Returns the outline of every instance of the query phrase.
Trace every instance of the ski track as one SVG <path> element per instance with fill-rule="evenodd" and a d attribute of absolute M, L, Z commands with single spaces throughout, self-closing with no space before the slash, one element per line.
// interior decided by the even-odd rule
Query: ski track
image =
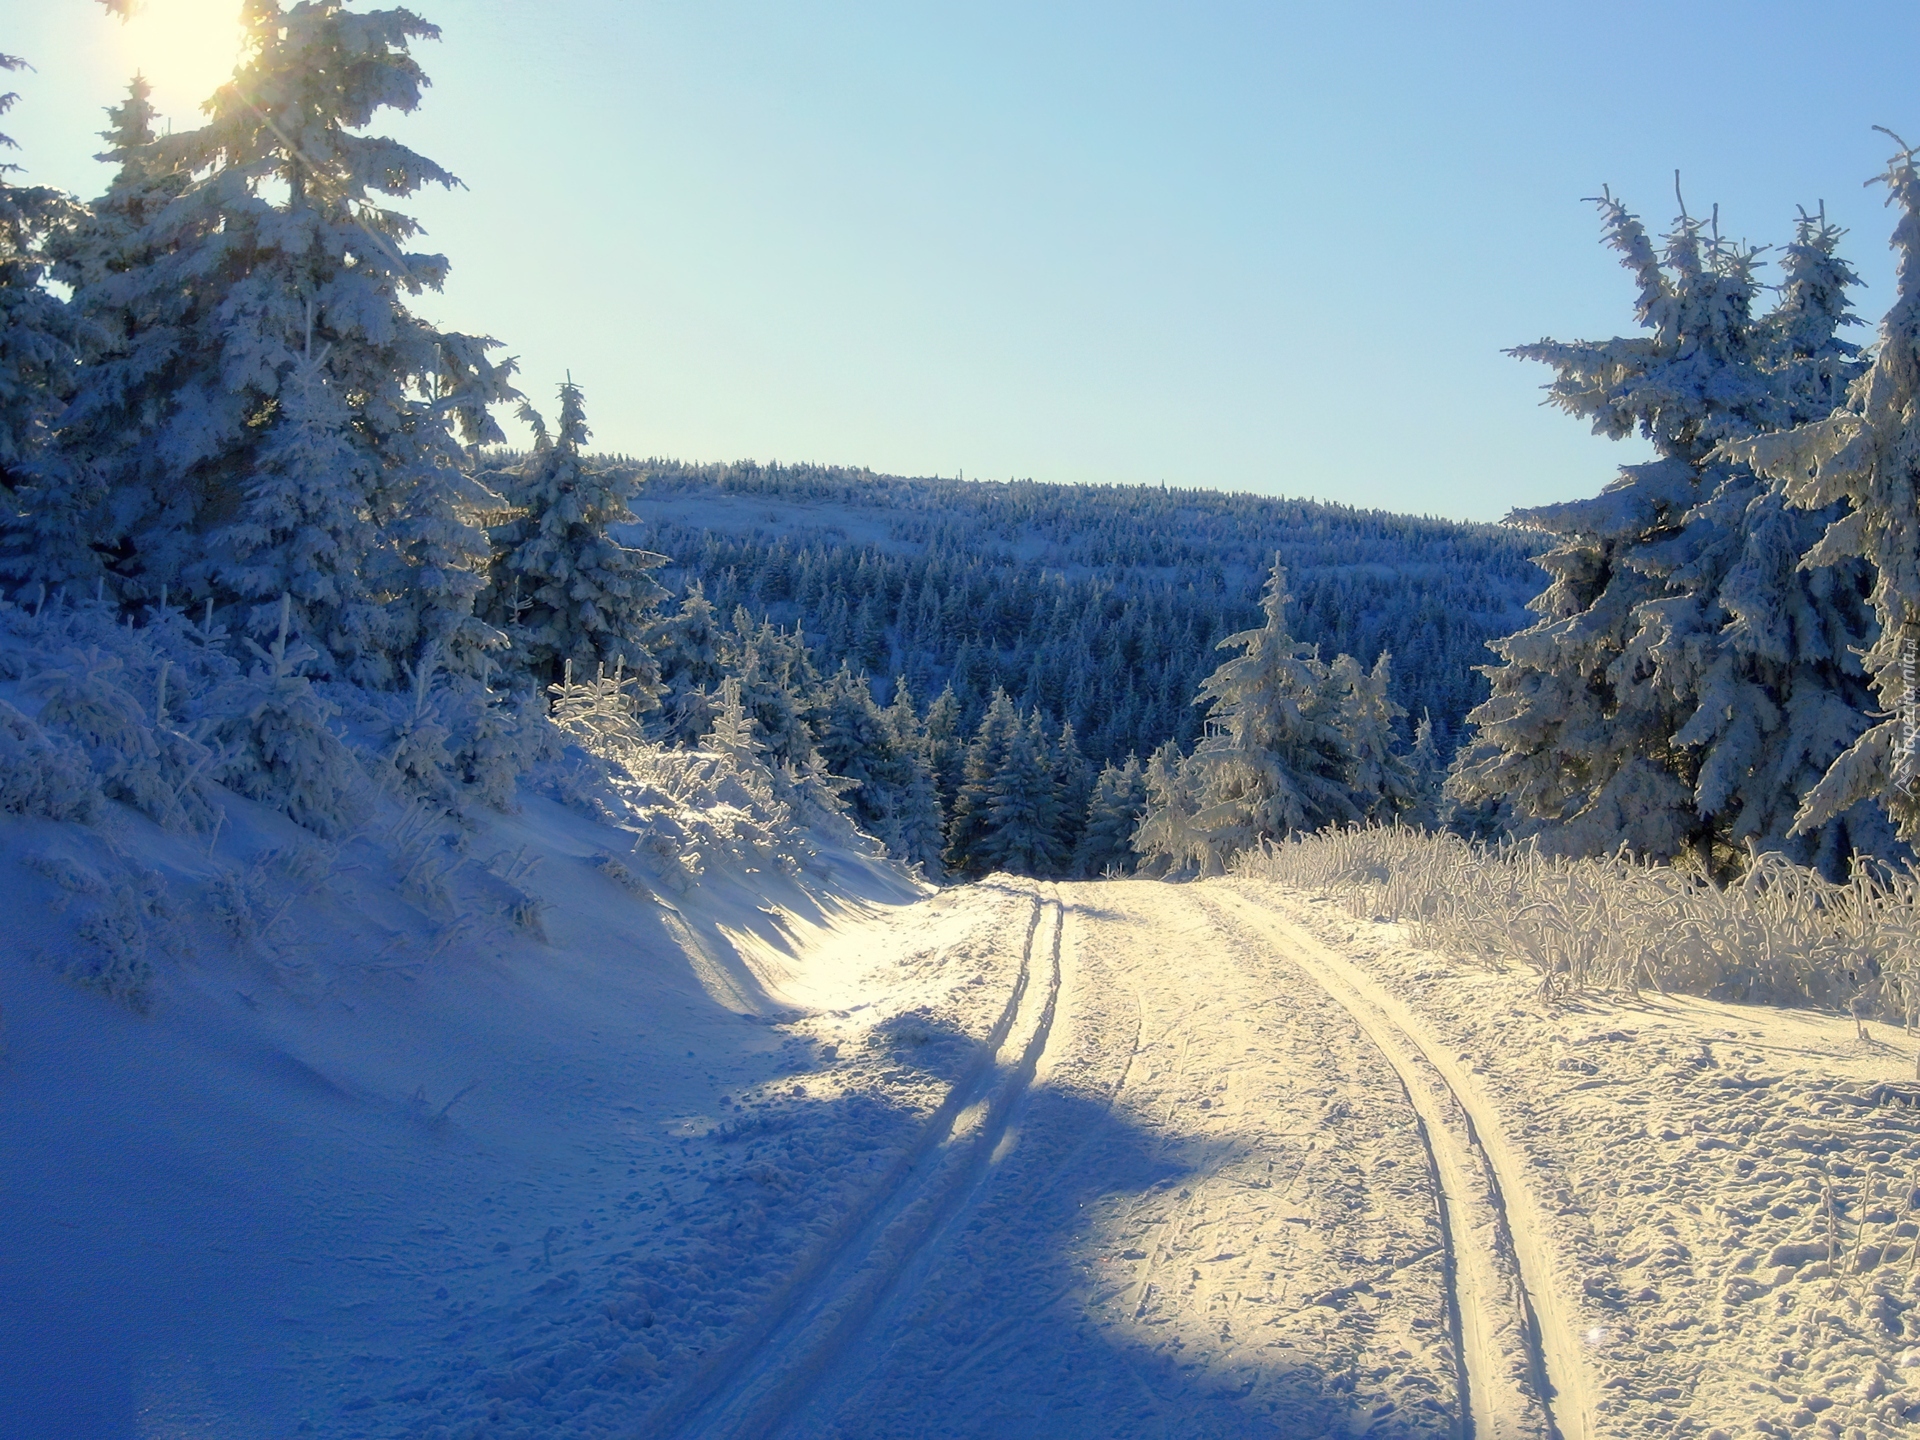
<path fill-rule="evenodd" d="M 1177 886 L 1063 887 L 1060 1021 L 1009 1113 L 990 1172 L 962 1192 L 891 1283 L 821 1358 L 785 1362 L 807 1380 L 786 1390 L 784 1409 L 761 1403 L 752 1425 L 713 1424 L 712 1435 L 882 1437 L 1031 1434 L 1052 1436 L 1457 1435 L 1457 1346 L 1446 1322 L 1443 1245 L 1416 1119 L 1391 1069 L 1346 1012 L 1319 992 L 1275 984 L 1271 967 Z"/>
<path fill-rule="evenodd" d="M 1035 893 L 1017 980 L 974 1065 L 954 1087 L 887 1181 L 788 1284 L 755 1324 L 652 1418 L 644 1434 L 654 1438 L 728 1435 L 742 1439 L 773 1435 L 848 1354 L 851 1341 L 970 1193 L 984 1183 L 1018 1101 L 1031 1083 L 1053 1029 L 1060 998 L 1062 909 L 1057 898 Z M 1035 984 L 1035 949 L 1048 950 L 1046 973 L 1039 988 Z"/>
<path fill-rule="evenodd" d="M 1281 954 L 1346 1008 L 1398 1072 L 1410 1103 L 1419 1113 L 1438 1179 L 1453 1260 L 1454 1306 L 1463 1334 L 1464 1388 L 1468 1391 L 1475 1437 L 1548 1435 L 1567 1440 L 1588 1440 L 1593 1433 L 1593 1405 L 1584 1358 L 1555 1285 L 1545 1219 L 1524 1178 L 1522 1159 L 1505 1141 L 1496 1116 L 1466 1067 L 1429 1035 L 1404 1001 L 1276 910 L 1228 890 L 1214 890 L 1202 902 L 1217 913 L 1228 911 L 1276 944 Z M 1501 1331 L 1518 1328 L 1525 1362 L 1517 1374 Z"/>

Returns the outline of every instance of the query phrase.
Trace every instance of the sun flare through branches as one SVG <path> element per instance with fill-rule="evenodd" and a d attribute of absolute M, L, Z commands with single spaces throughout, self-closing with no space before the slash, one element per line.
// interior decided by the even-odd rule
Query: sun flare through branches
<path fill-rule="evenodd" d="M 124 72 L 143 74 L 152 85 L 156 107 L 180 124 L 194 124 L 200 105 L 230 78 L 243 45 L 238 0 L 148 0 L 132 7 L 122 23 L 112 25 L 109 40 Z"/>

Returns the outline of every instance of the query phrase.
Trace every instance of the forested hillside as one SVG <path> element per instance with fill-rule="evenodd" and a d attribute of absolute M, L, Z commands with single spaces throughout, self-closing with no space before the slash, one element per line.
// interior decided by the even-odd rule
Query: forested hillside
<path fill-rule="evenodd" d="M 1485 692 L 1486 644 L 1527 624 L 1524 602 L 1540 588 L 1533 536 L 1506 529 L 1294 500 L 1202 490 L 891 477 L 855 468 L 641 461 L 628 540 L 672 559 L 659 577 L 676 592 L 697 581 L 722 617 L 738 608 L 802 630 L 823 670 L 846 660 L 882 685 L 903 674 L 922 703 L 951 682 L 969 734 L 1000 687 L 1019 707 L 1074 726 L 1082 751 L 1095 763 L 1147 755 L 1170 737 L 1189 747 L 1203 724 L 1193 697 L 1220 661 L 1216 642 L 1259 622 L 1259 594 L 1278 554 L 1290 577 L 1297 637 L 1371 662 L 1382 650 L 1392 652 L 1395 695 L 1415 719 L 1429 711 L 1443 744 Z"/>

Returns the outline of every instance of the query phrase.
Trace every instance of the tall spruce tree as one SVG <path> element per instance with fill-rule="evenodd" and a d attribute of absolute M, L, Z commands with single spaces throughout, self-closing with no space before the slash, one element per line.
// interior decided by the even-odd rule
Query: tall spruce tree
<path fill-rule="evenodd" d="M 131 263 L 105 274 L 82 304 L 152 338 L 100 381 L 110 388 L 139 384 L 142 421 L 94 456 L 114 523 L 115 567 L 130 594 L 187 593 L 251 601 L 250 629 L 272 633 L 282 594 L 291 594 L 295 629 L 314 647 L 319 671 L 380 686 L 399 680 L 402 660 L 432 654 L 457 669 L 473 668 L 493 635 L 470 613 L 488 552 L 474 516 L 492 497 L 462 476 L 463 445 L 501 439 L 487 407 L 511 397 L 510 365 L 488 359 L 493 342 L 435 329 L 408 310 L 407 299 L 440 288 L 449 267 L 444 257 L 406 250 L 419 225 L 385 203 L 456 178 L 393 140 L 362 133 L 382 110 L 413 111 L 427 82 L 409 47 L 439 31 L 404 9 L 352 11 L 344 0 L 245 0 L 243 63 L 209 103 L 207 125 L 139 149 L 158 175 L 192 178 L 141 225 Z"/>
<path fill-rule="evenodd" d="M 916 713 L 907 679 L 898 676 L 894 700 L 884 713 L 888 735 L 891 802 L 889 815 L 876 832 L 894 854 L 935 877 L 943 872 L 944 818 L 934 774 L 932 745 L 925 722 Z"/>
<path fill-rule="evenodd" d="M 1147 846 L 1141 852 L 1177 866 L 1195 864 L 1204 872 L 1217 872 L 1238 853 L 1268 839 L 1360 818 L 1365 809 L 1350 784 L 1354 758 L 1341 723 L 1340 701 L 1330 690 L 1329 667 L 1289 633 L 1285 571 L 1278 559 L 1262 594 L 1263 625 L 1219 641 L 1219 649 L 1239 648 L 1241 655 L 1220 665 L 1204 683 L 1195 702 L 1207 704 L 1207 734 L 1179 769 L 1192 817 L 1178 825 L 1155 826 L 1154 800 L 1141 834 Z M 1149 790 L 1161 787 L 1150 774 Z"/>
<path fill-rule="evenodd" d="M 1038 710 L 1034 710 L 1016 724 L 1008 739 L 1005 758 L 988 785 L 985 823 L 973 852 L 974 864 L 983 871 L 1000 870 L 1028 876 L 1051 876 L 1064 872 L 1070 852 L 1062 843 L 1062 795 L 1057 773 L 1057 749 Z"/>
<path fill-rule="evenodd" d="M 957 874 L 973 878 L 990 870 L 998 857 L 991 843 L 993 787 L 1006 765 L 1016 733 L 1023 729 L 1020 715 L 1005 690 L 997 688 L 966 750 L 962 778 L 948 824 L 946 858 L 947 866 Z"/>
<path fill-rule="evenodd" d="M 1369 672 L 1350 655 L 1339 655 L 1330 668 L 1328 681 L 1338 707 L 1338 724 L 1349 752 L 1348 783 L 1355 800 L 1370 820 L 1389 821 L 1409 813 L 1418 803 L 1418 784 L 1412 764 L 1398 749 L 1394 725 L 1406 712 L 1390 695 L 1391 661 L 1384 651 Z"/>
<path fill-rule="evenodd" d="M 525 405 L 520 413 L 536 434 L 534 449 L 517 470 L 489 476 L 518 513 L 489 530 L 493 558 L 480 614 L 508 635 L 514 656 L 541 688 L 557 679 L 568 660 L 579 675 L 621 667 L 636 680 L 635 696 L 643 712 L 658 708 L 661 676 L 649 646 L 664 591 L 652 576 L 667 558 L 619 544 L 609 528 L 635 520 L 628 506 L 634 479 L 625 467 L 589 459 L 583 392 L 570 378 L 560 388 L 558 426 L 550 433 L 540 415 Z"/>
<path fill-rule="evenodd" d="M 1790 430 L 1727 445 L 1727 453 L 1781 484 L 1792 505 L 1832 517 L 1800 566 L 1816 572 L 1865 564 L 1871 573 L 1870 603 L 1878 629 L 1863 658 L 1880 718 L 1863 728 L 1803 799 L 1793 827 L 1804 834 L 1871 803 L 1882 805 L 1906 840 L 1920 839 L 1920 793 L 1916 793 L 1914 667 L 1920 648 L 1920 426 L 1914 418 L 1920 407 L 1920 176 L 1913 149 L 1895 137 L 1898 148 L 1881 178 L 1899 214 L 1891 241 L 1897 253 L 1896 297 L 1882 323 L 1871 367 L 1851 385 L 1843 408 Z"/>
<path fill-rule="evenodd" d="M 1088 803 L 1085 822 L 1073 859 L 1073 872 L 1081 878 L 1094 879 L 1111 873 L 1125 873 L 1132 870 L 1136 857 L 1131 840 L 1147 808 L 1147 792 L 1144 772 L 1136 756 L 1129 755 L 1124 765 L 1107 764 L 1096 778 Z"/>
<path fill-rule="evenodd" d="M 710 728 L 717 689 L 726 673 L 726 633 L 698 580 L 689 584 L 673 614 L 657 619 L 648 642 L 664 688 L 663 698 L 665 733 L 670 744 L 693 745 Z"/>
<path fill-rule="evenodd" d="M 78 219 L 77 206 L 53 188 L 16 184 L 17 164 L 0 163 L 0 566 L 0 574 L 18 580 L 64 579 L 63 568 L 86 554 L 84 535 L 74 536 L 62 520 L 50 524 L 40 517 L 57 507 L 72 486 L 90 487 L 90 477 L 74 471 L 52 437 L 59 410 L 70 390 L 81 337 L 73 312 L 46 288 L 49 237 Z M 22 58 L 0 53 L 0 74 L 27 68 Z M 0 116 L 19 98 L 12 92 L 0 94 Z M 57 548 L 50 566 L 41 560 L 49 541 Z M 0 134 L 0 150 L 18 148 L 13 138 Z"/>
<path fill-rule="evenodd" d="M 1533 603 L 1539 622 L 1493 647 L 1505 663 L 1488 669 L 1494 693 L 1470 718 L 1478 732 L 1459 757 L 1450 790 L 1460 800 L 1511 802 L 1526 831 L 1563 850 L 1584 854 L 1626 846 L 1661 859 L 1689 853 L 1714 872 L 1734 863 L 1748 839 L 1773 848 L 1786 842 L 1780 785 L 1805 782 L 1807 756 L 1834 749 L 1835 729 L 1858 690 L 1847 676 L 1847 646 L 1860 638 L 1861 610 L 1830 582 L 1808 587 L 1793 574 L 1794 548 L 1808 538 L 1781 524 L 1781 498 L 1727 447 L 1823 411 L 1858 360 L 1836 331 L 1850 320 L 1845 293 L 1855 277 L 1834 252 L 1839 231 L 1803 215 L 1774 310 L 1754 314 L 1756 251 L 1726 243 L 1708 226 L 1682 212 L 1658 255 L 1640 222 L 1609 196 L 1601 201 L 1608 239 L 1639 282 L 1636 316 L 1647 336 L 1568 344 L 1546 341 L 1511 352 L 1555 368 L 1549 398 L 1611 438 L 1639 430 L 1659 453 L 1654 463 L 1628 467 L 1598 498 L 1517 513 L 1509 519 L 1548 534 L 1554 543 L 1538 560 L 1554 581 Z"/>

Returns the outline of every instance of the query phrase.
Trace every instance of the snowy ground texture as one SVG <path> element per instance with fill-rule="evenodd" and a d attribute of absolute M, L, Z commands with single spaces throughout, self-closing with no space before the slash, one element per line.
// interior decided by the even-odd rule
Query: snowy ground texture
<path fill-rule="evenodd" d="M 11 1437 L 1378 1436 L 1889 1435 L 1920 1425 L 1920 1340 L 1909 1344 L 1920 1126 L 1912 1044 L 1897 1032 L 1812 1013 L 1666 999 L 1542 1001 L 1529 978 L 1410 948 L 1399 926 L 1355 922 L 1327 901 L 1258 882 L 1043 884 L 1001 877 L 934 895 L 854 853 L 825 853 L 808 874 L 720 874 L 668 898 L 608 874 L 603 826 L 538 799 L 467 834 L 444 880 L 446 914 L 486 914 L 489 888 L 512 887 L 520 917 L 458 926 L 354 849 L 301 850 L 288 826 L 240 807 L 215 859 L 138 825 L 111 833 L 0 816 L 7 922 L 0 958 L 0 1435 Z M 146 1010 L 101 995 L 97 976 L 139 942 Z"/>

